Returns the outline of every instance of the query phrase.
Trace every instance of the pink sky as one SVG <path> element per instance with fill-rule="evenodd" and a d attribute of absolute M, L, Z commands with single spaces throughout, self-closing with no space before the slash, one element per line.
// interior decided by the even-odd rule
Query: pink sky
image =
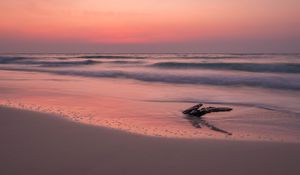
<path fill-rule="evenodd" d="M 1 9 L 0 16 L 0 52 L 265 52 L 300 52 L 300 14 L 299 10 L 300 0 L 176 0 L 48 0 L 0 0 Z"/>

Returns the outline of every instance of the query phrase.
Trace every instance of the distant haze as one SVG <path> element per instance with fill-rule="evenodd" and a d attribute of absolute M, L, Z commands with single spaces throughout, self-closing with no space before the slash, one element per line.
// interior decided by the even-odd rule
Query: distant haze
<path fill-rule="evenodd" d="M 119 53 L 134 52 L 139 53 L 174 52 L 300 52 L 300 14 L 299 10 L 300 0 L 168 0 L 21 0 L 0 0 L 0 53 L 26 52 L 49 53 L 53 52 L 58 53 L 71 52 L 75 53 L 86 52 L 106 52 Z"/>

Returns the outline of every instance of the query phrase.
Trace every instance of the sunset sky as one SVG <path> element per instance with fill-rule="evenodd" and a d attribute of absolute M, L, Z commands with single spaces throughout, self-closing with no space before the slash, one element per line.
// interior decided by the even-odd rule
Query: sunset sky
<path fill-rule="evenodd" d="M 300 52 L 300 0 L 294 0 L 176 0 L 0 0 L 0 52 L 4 53 L 13 52 Z"/>

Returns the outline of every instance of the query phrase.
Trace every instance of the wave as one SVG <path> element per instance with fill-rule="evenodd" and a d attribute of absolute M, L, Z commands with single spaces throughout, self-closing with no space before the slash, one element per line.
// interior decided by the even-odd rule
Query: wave
<path fill-rule="evenodd" d="M 38 69 L 9 68 L 0 68 L 1 70 L 18 71 L 36 72 L 56 74 L 59 75 L 80 76 L 83 77 L 106 78 L 117 78 L 130 79 L 148 82 L 155 82 L 177 84 L 198 84 L 220 86 L 242 86 L 257 87 L 275 89 L 300 90 L 300 78 L 294 77 L 285 77 L 272 75 L 264 76 L 254 75 L 245 77 L 220 75 L 216 76 L 212 75 L 197 75 L 193 76 L 187 75 L 160 74 L 156 73 L 134 72 L 116 71 L 89 71 L 67 70 L 60 70 Z"/>
<path fill-rule="evenodd" d="M 119 64 L 142 64 L 146 62 L 139 60 L 111 60 L 103 62 L 98 60 L 91 59 L 77 60 L 76 61 L 72 60 L 67 60 L 71 58 L 51 58 L 51 60 L 47 59 L 42 59 L 26 57 L 0 57 L 0 64 L 13 64 L 34 65 L 38 65 L 42 67 L 57 67 L 68 66 L 72 66 L 89 65 L 102 63 Z"/>
<path fill-rule="evenodd" d="M 120 64 L 142 64 L 146 62 L 142 61 L 131 61 L 120 60 L 116 61 L 110 61 L 106 63 Z"/>
<path fill-rule="evenodd" d="M 32 58 L 29 57 L 13 57 L 7 56 L 9 57 L 5 56 L 0 56 L 0 64 L 9 64 L 17 62 L 27 60 Z"/>
<path fill-rule="evenodd" d="M 204 69 L 225 70 L 234 70 L 252 72 L 265 72 L 292 73 L 300 73 L 300 64 L 280 63 L 282 64 L 269 64 L 249 63 L 197 63 L 177 62 L 162 62 L 158 63 L 155 63 L 149 66 L 160 68 L 181 69 Z"/>
<path fill-rule="evenodd" d="M 90 60 L 74 61 L 42 61 L 35 58 L 25 57 L 0 57 L 0 64 L 8 64 L 33 65 L 38 65 L 42 67 L 57 67 L 68 66 L 72 66 L 89 65 L 103 63 L 99 61 Z"/>
<path fill-rule="evenodd" d="M 117 55 L 116 56 L 114 55 L 87 55 L 83 56 L 79 56 L 75 58 L 79 58 L 92 59 L 143 59 L 146 57 L 136 56 L 127 56 L 119 55 L 121 56 Z"/>
<path fill-rule="evenodd" d="M 55 67 L 70 66 L 74 66 L 89 65 L 97 64 L 102 63 L 102 62 L 91 60 L 86 60 L 82 61 L 76 61 L 60 62 L 43 62 L 39 65 L 42 67 Z"/>

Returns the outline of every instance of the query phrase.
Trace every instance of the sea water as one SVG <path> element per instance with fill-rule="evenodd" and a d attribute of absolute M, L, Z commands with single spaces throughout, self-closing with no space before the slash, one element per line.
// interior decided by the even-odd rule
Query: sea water
<path fill-rule="evenodd" d="M 287 142 L 300 142 L 300 54 L 188 54 L 12 54 L 0 55 L 0 101 L 2 105 L 50 113 L 78 122 L 124 130 L 132 133 L 153 136 L 183 138 L 209 138 L 216 139 L 280 141 Z M 197 128 L 193 127 L 194 119 L 184 115 L 181 111 L 198 103 L 202 103 L 206 106 L 225 107 L 231 107 L 234 111 L 207 114 L 203 117 L 207 122 L 232 133 L 231 136 L 211 130 L 204 126 Z"/>

